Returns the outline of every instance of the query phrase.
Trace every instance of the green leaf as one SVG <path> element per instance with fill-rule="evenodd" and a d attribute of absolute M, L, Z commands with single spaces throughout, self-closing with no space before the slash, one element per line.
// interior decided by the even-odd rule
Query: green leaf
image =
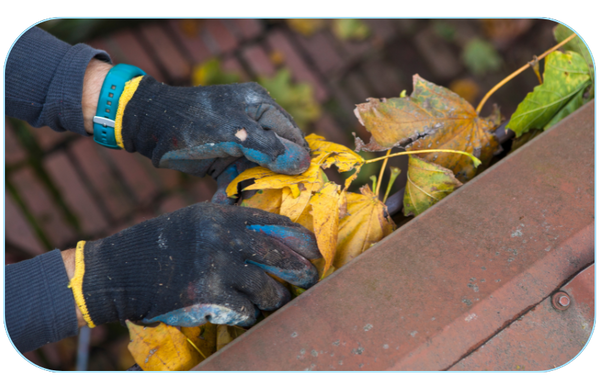
<path fill-rule="evenodd" d="M 227 84 L 239 82 L 241 78 L 240 75 L 234 72 L 223 71 L 221 63 L 217 58 L 213 58 L 195 67 L 192 73 L 192 84 L 196 86 L 200 85 L 204 86 L 222 84 Z"/>
<path fill-rule="evenodd" d="M 462 56 L 463 62 L 474 75 L 482 75 L 488 72 L 498 70 L 502 64 L 502 59 L 492 44 L 479 38 L 474 38 L 468 42 L 463 51 Z"/>
<path fill-rule="evenodd" d="M 588 66 L 589 74 L 593 82 L 594 79 L 594 67 L 593 60 L 591 54 L 586 45 L 581 38 L 578 36 L 573 39 L 564 45 L 563 48 L 566 51 L 572 51 L 578 53 L 583 56 L 584 59 Z M 558 44 L 573 34 L 574 32 L 567 27 L 559 23 L 553 30 L 555 38 Z"/>
<path fill-rule="evenodd" d="M 543 129 L 565 105 L 584 88 L 589 84 L 590 78 L 587 65 L 582 56 L 574 52 L 563 53 L 559 52 L 553 52 L 545 59 L 544 83 L 535 87 L 518 106 L 506 127 L 514 131 L 518 137 L 532 129 Z"/>
<path fill-rule="evenodd" d="M 333 21 L 332 29 L 334 33 L 339 39 L 346 40 L 364 40 L 370 36 L 371 32 L 368 26 L 363 22 L 358 19 L 337 19 Z"/>
<path fill-rule="evenodd" d="M 407 183 L 403 203 L 403 208 L 405 216 L 413 215 L 417 216 L 453 192 L 457 188 L 463 184 L 456 179 L 452 171 L 433 163 L 427 162 L 417 157 L 410 156 L 409 159 L 407 175 Z"/>
<path fill-rule="evenodd" d="M 544 126 L 544 130 L 548 129 L 570 114 L 575 111 L 586 103 L 593 99 L 592 82 L 590 81 L 584 85 L 584 86 L 551 120 Z"/>
<path fill-rule="evenodd" d="M 314 121 L 319 118 L 321 114 L 321 110 L 314 96 L 313 87 L 306 83 L 293 83 L 291 79 L 291 75 L 289 70 L 284 68 L 278 71 L 276 75 L 270 78 L 264 77 L 259 77 L 258 82 L 268 91 L 272 98 L 290 114 L 300 128 L 306 127 L 309 123 Z"/>

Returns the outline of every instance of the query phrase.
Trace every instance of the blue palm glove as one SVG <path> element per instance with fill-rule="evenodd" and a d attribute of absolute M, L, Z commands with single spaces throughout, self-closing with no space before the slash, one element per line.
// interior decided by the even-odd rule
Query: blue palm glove
<path fill-rule="evenodd" d="M 192 87 L 173 87 L 158 82 L 150 76 L 143 76 L 126 106 L 123 114 L 121 134 L 124 147 L 131 152 L 138 152 L 150 158 L 156 167 L 169 168 L 202 177 L 207 174 L 216 177 L 235 160 L 242 156 L 255 163 L 280 173 L 297 174 L 304 172 L 310 164 L 309 149 L 301 131 L 288 113 L 275 103 L 266 90 L 255 83 Z"/>
<path fill-rule="evenodd" d="M 290 297 L 288 290 L 269 276 L 268 272 L 292 284 L 305 288 L 312 286 L 318 279 L 317 270 L 308 259 L 320 257 L 314 234 L 285 217 L 255 209 L 204 203 L 199 203 L 141 223 L 107 238 L 79 245 L 75 273 L 84 268 L 80 291 L 74 291 L 76 301 L 90 326 L 120 320 L 140 320 L 144 323 L 161 322 L 176 326 L 197 326 L 209 321 L 216 324 L 248 326 L 255 322 L 258 309 L 272 311 L 289 301 Z"/>

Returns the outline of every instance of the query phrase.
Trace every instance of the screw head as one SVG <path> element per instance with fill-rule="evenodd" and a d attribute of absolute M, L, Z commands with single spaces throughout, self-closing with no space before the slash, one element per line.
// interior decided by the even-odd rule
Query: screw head
<path fill-rule="evenodd" d="M 566 310 L 570 305 L 571 301 L 569 295 L 564 292 L 560 291 L 555 294 L 552 298 L 552 303 L 555 309 L 560 310 Z"/>

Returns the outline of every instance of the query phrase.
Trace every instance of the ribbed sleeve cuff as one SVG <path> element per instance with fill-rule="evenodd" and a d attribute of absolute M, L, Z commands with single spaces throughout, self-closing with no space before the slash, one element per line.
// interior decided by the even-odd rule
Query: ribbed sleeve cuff
<path fill-rule="evenodd" d="M 16 264 L 6 265 L 5 270 L 5 321 L 9 335 L 17 349 L 22 352 L 34 350 L 48 343 L 54 342 L 78 334 L 78 325 L 73 294 L 68 287 L 69 282 L 60 251 L 58 249 Z"/>
<path fill-rule="evenodd" d="M 6 114 L 26 121 L 34 127 L 48 126 L 57 131 L 69 130 L 84 135 L 88 135 L 85 131 L 81 104 L 85 71 L 90 60 L 94 58 L 110 63 L 111 59 L 107 53 L 84 44 L 70 45 L 56 38 L 40 28 L 33 27 L 22 35 L 10 52 L 6 66 Z"/>

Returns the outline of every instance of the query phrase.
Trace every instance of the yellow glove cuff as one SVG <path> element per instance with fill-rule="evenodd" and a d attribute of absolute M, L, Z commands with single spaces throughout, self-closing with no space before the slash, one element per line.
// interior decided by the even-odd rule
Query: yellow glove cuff
<path fill-rule="evenodd" d="M 84 319 L 90 328 L 94 328 L 95 325 L 90 316 L 88 310 L 83 293 L 82 289 L 84 273 L 85 273 L 84 252 L 85 241 L 79 241 L 76 248 L 74 277 L 70 281 L 68 287 L 72 290 L 75 301 L 81 312 Z"/>
<path fill-rule="evenodd" d="M 126 83 L 122 94 L 120 98 L 116 115 L 115 120 L 115 125 L 114 129 L 116 142 L 121 149 L 124 149 L 122 134 L 122 122 L 125 109 L 126 105 L 130 101 L 138 87 L 141 80 L 143 76 L 139 76 L 134 78 Z"/>

